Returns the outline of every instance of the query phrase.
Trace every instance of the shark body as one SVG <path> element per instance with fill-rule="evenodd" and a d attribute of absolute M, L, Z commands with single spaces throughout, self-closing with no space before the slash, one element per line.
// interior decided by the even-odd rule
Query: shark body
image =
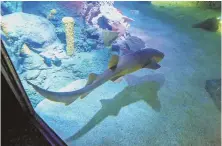
<path fill-rule="evenodd" d="M 46 98 L 53 101 L 65 103 L 65 105 L 68 105 L 75 101 L 78 97 L 83 98 L 89 94 L 92 91 L 99 86 L 103 84 L 107 81 L 110 80 L 114 81 L 123 76 L 127 74 L 129 74 L 143 68 L 156 69 L 160 68 L 159 62 L 164 58 L 164 54 L 161 52 L 157 50 L 149 48 L 147 48 L 134 52 L 128 54 L 120 57 L 116 55 L 113 55 L 109 63 L 108 69 L 103 72 L 102 74 L 98 75 L 92 72 L 89 76 L 88 81 L 86 84 L 86 86 L 81 89 L 73 91 L 67 92 L 55 92 L 46 90 L 39 87 L 35 85 L 28 81 L 27 82 L 40 94 Z"/>

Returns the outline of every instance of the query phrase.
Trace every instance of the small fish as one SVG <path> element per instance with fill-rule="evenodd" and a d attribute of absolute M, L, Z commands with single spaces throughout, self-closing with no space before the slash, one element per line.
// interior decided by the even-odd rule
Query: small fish
<path fill-rule="evenodd" d="M 214 17 L 213 18 L 209 18 L 201 22 L 197 23 L 192 26 L 194 28 L 200 28 L 205 30 L 214 32 L 218 30 L 219 26 L 220 25 L 221 25 L 219 16 L 218 18 Z"/>
<path fill-rule="evenodd" d="M 139 10 L 130 10 L 131 13 L 135 15 L 138 15 L 139 14 Z"/>
<path fill-rule="evenodd" d="M 81 89 L 73 91 L 67 92 L 55 92 L 46 90 L 39 87 L 33 84 L 29 81 L 27 79 L 27 83 L 33 87 L 39 94 L 52 101 L 65 103 L 65 105 L 68 105 L 75 101 L 78 97 L 83 98 L 85 97 L 96 88 L 100 86 L 106 82 L 110 80 L 115 81 L 124 76 L 131 73 L 141 69 L 144 68 L 152 69 L 156 70 L 156 69 L 160 68 L 159 62 L 164 58 L 164 54 L 161 52 L 157 50 L 149 48 L 145 48 L 145 49 L 130 53 L 126 55 L 119 57 L 118 55 L 114 55 L 112 56 L 108 66 L 108 69 L 103 72 L 103 73 L 99 75 L 94 73 L 91 73 L 88 78 L 88 81 L 85 86 Z"/>

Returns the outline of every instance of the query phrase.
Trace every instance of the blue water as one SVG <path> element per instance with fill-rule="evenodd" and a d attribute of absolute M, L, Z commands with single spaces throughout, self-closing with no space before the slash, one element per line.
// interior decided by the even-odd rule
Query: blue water
<path fill-rule="evenodd" d="M 140 70 L 124 77 L 122 81 L 116 82 L 109 81 L 96 89 L 83 99 L 78 99 L 68 106 L 45 99 L 34 90 L 31 86 L 27 84 L 26 79 L 42 88 L 53 91 L 66 91 L 75 90 L 85 86 L 89 73 L 95 73 L 100 74 L 107 69 L 108 63 L 112 53 L 110 46 L 105 46 L 99 38 L 91 35 L 88 29 L 90 25 L 84 23 L 83 19 L 71 9 L 73 5 L 66 5 L 60 2 L 23 2 L 22 9 L 23 13 L 33 14 L 41 17 L 38 22 L 36 17 L 27 19 L 32 21 L 26 25 L 26 29 L 20 28 L 25 32 L 9 32 L 9 38 L 4 39 L 8 53 L 15 67 L 24 87 L 35 110 L 46 123 L 69 145 L 119 145 L 157 146 L 188 145 L 203 146 L 220 145 L 220 112 L 205 88 L 206 80 L 221 78 L 221 54 L 220 50 L 221 42 L 221 36 L 214 32 L 208 32 L 201 29 L 195 29 L 190 26 L 197 21 L 186 13 L 184 19 L 179 20 L 165 12 L 158 12 L 149 2 L 115 2 L 114 7 L 120 10 L 122 14 L 133 19 L 128 30 L 131 36 L 136 36 L 145 42 L 146 47 L 157 49 L 165 54 L 164 58 L 160 63 L 161 67 L 157 70 L 145 69 Z M 48 58 L 43 58 L 39 52 L 48 48 L 57 49 L 63 45 L 60 50 L 65 52 L 66 39 L 63 25 L 61 19 L 66 16 L 73 17 L 75 21 L 74 32 L 74 42 L 76 50 L 75 55 L 66 57 L 59 60 Z M 24 56 L 18 55 L 19 50 L 24 42 L 21 41 L 25 41 L 31 50 L 30 54 Z M 51 9 L 56 9 L 55 18 L 42 22 L 42 18 L 46 19 Z M 5 14 L 17 12 L 15 10 L 9 10 L 4 8 Z M 130 10 L 138 10 L 139 14 L 133 14 Z M 9 25 L 12 30 L 16 30 L 13 25 Z M 38 36 L 39 32 L 43 35 Z"/>

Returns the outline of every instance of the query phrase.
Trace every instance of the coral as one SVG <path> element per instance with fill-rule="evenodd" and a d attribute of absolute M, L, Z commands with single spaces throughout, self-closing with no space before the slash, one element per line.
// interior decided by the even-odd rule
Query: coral
<path fill-rule="evenodd" d="M 64 17 L 62 20 L 63 23 L 65 27 L 66 41 L 66 47 L 67 55 L 71 56 L 75 52 L 74 43 L 74 19 L 71 17 Z"/>
<path fill-rule="evenodd" d="M 134 20 L 133 19 L 126 16 L 122 16 L 122 18 L 124 21 L 125 22 L 130 23 L 128 22 L 133 22 Z"/>
<path fill-rule="evenodd" d="M 97 26 L 98 24 L 99 28 L 105 29 L 112 30 L 112 26 L 108 23 L 108 19 L 104 16 L 100 17 L 99 17 L 97 21 Z"/>
<path fill-rule="evenodd" d="M 58 12 L 57 11 L 56 9 L 51 9 L 49 15 L 48 14 L 47 19 L 51 19 L 55 17 L 54 15 Z"/>
<path fill-rule="evenodd" d="M 123 15 L 113 6 L 106 5 L 102 5 L 101 7 L 100 5 L 100 9 L 101 15 L 105 16 L 108 20 L 115 22 L 121 21 Z"/>
<path fill-rule="evenodd" d="M 57 3 L 60 5 L 59 6 L 63 9 L 69 11 L 71 13 L 73 13 L 74 11 L 75 15 L 76 16 L 83 16 L 84 14 L 84 10 L 86 3 L 87 2 L 81 1 L 61 1 Z"/>
<path fill-rule="evenodd" d="M 114 1 L 100 1 L 99 4 L 101 6 L 111 6 L 111 8 L 114 4 Z"/>
<path fill-rule="evenodd" d="M 22 1 L 18 2 L 14 1 L 2 1 L 1 4 L 1 13 L 2 15 L 6 15 L 12 13 L 18 12 L 22 12 L 23 2 Z"/>
<path fill-rule="evenodd" d="M 113 22 L 115 23 L 111 24 L 112 28 L 112 31 L 118 32 L 118 36 L 123 36 L 126 32 L 127 30 L 126 25 L 125 27 L 122 23 L 118 22 Z"/>
<path fill-rule="evenodd" d="M 53 9 L 49 12 L 52 14 L 56 14 L 57 13 L 56 9 Z"/>
<path fill-rule="evenodd" d="M 94 7 L 94 9 L 93 7 L 89 13 L 89 18 L 87 20 L 88 23 L 92 25 L 92 20 L 95 16 L 96 17 L 100 14 L 100 10 L 99 7 Z"/>
<path fill-rule="evenodd" d="M 84 20 L 88 14 L 93 7 L 94 5 L 91 3 L 87 4 L 86 7 L 87 7 L 85 12 L 83 16 Z"/>
<path fill-rule="evenodd" d="M 96 39 L 96 40 L 99 39 L 100 35 L 98 31 L 95 27 L 90 27 L 85 30 L 87 35 L 87 38 Z"/>
<path fill-rule="evenodd" d="M 90 48 L 90 50 L 92 50 L 96 48 L 97 47 L 97 43 L 96 40 L 92 39 L 87 39 L 87 41 L 86 41 Z"/>
<path fill-rule="evenodd" d="M 112 31 L 103 30 L 102 33 L 103 40 L 105 45 L 108 46 L 110 46 L 113 41 L 118 37 L 118 32 Z"/>

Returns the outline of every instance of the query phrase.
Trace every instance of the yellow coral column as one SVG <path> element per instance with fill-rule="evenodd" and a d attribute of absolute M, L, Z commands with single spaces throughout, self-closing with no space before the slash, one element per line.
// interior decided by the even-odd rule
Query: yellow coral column
<path fill-rule="evenodd" d="M 71 17 L 64 17 L 62 20 L 63 23 L 65 28 L 66 40 L 66 49 L 67 55 L 71 56 L 71 54 L 72 56 L 75 50 L 74 45 L 74 19 Z"/>

